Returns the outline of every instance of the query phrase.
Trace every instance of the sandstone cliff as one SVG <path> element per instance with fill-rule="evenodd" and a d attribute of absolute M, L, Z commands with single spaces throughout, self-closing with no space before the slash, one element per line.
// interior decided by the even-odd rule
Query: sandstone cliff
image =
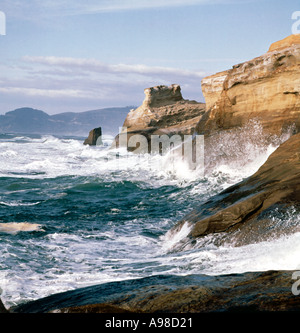
<path fill-rule="evenodd" d="M 210 135 L 225 130 L 243 126 L 251 119 L 256 119 L 260 121 L 266 133 L 279 135 L 290 126 L 294 126 L 294 131 L 300 131 L 300 35 L 292 35 L 281 41 L 272 44 L 268 52 L 259 57 L 253 59 L 240 64 L 235 65 L 232 69 L 207 77 L 202 80 L 202 89 L 205 99 L 207 107 L 207 111 L 198 123 L 197 128 L 198 133 Z"/>
<path fill-rule="evenodd" d="M 204 104 L 183 100 L 179 85 L 153 87 L 145 90 L 146 97 L 142 106 L 130 112 L 124 123 L 128 136 L 138 133 L 148 136 L 152 134 L 194 134 L 196 122 L 199 133 L 205 133 L 210 137 L 221 132 L 220 138 L 225 131 L 243 127 L 252 119 L 258 119 L 267 133 L 279 135 L 290 126 L 294 126 L 294 132 L 300 132 L 299 78 L 300 66 L 300 36 L 291 36 L 284 40 L 272 44 L 268 52 L 260 57 L 235 66 L 230 70 L 203 79 L 202 86 L 207 105 L 206 113 Z M 193 275 L 187 276 L 153 276 L 142 279 L 122 281 L 93 286 L 55 295 L 19 306 L 12 311 L 19 313 L 40 312 L 164 312 L 175 313 L 241 311 L 299 311 L 300 299 L 291 292 L 291 283 L 292 271 L 272 271 L 216 276 Z M 268 220 L 268 213 L 275 209 L 285 209 L 292 205 L 299 213 L 300 205 L 300 133 L 294 135 L 280 146 L 268 159 L 266 163 L 252 176 L 211 198 L 204 204 L 196 208 L 173 228 L 179 230 L 187 221 L 193 226 L 187 239 L 194 244 L 195 238 L 212 233 L 226 233 L 239 231 L 241 242 L 256 242 L 272 225 L 272 221 Z M 216 147 L 215 140 L 211 140 L 212 148 Z M 240 143 L 237 138 L 234 149 Z"/>
<path fill-rule="evenodd" d="M 127 139 L 136 134 L 141 134 L 149 140 L 151 135 L 159 135 L 166 134 L 170 136 L 175 134 L 184 135 L 193 134 L 196 126 L 205 111 L 205 104 L 183 99 L 180 86 L 175 84 L 168 86 L 158 86 L 145 89 L 145 98 L 142 105 L 136 109 L 131 110 L 128 114 L 123 125 L 124 129 L 120 134 L 127 133 Z M 119 143 L 119 135 L 115 140 Z"/>

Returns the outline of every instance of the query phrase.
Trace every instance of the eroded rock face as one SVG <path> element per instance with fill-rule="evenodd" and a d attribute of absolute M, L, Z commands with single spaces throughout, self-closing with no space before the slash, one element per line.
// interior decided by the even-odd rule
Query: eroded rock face
<path fill-rule="evenodd" d="M 157 107 L 164 106 L 166 105 L 175 103 L 175 102 L 183 100 L 183 99 L 180 86 L 176 84 L 174 84 L 170 86 L 164 86 L 162 85 L 144 89 L 145 97 L 143 104 L 143 107 L 147 108 L 148 107 Z"/>
<path fill-rule="evenodd" d="M 197 126 L 198 133 L 210 135 L 221 130 L 225 130 L 234 128 L 238 126 L 243 126 L 251 119 L 256 119 L 260 121 L 265 130 L 271 134 L 275 134 L 279 135 L 290 126 L 294 126 L 296 132 L 300 132 L 300 39 L 299 35 L 293 35 L 282 41 L 272 44 L 268 52 L 261 56 L 240 64 L 235 65 L 232 69 L 207 77 L 202 80 L 202 88 L 207 106 L 207 111 Z"/>
<path fill-rule="evenodd" d="M 205 104 L 187 100 L 182 98 L 180 86 L 175 84 L 170 86 L 158 86 L 145 89 L 145 99 L 139 108 L 131 110 L 128 114 L 123 125 L 124 130 L 116 138 L 116 142 L 118 145 L 120 135 L 126 133 L 127 137 L 127 141 L 132 136 L 138 134 L 143 135 L 150 143 L 150 135 L 161 135 L 166 134 L 170 136 L 177 134 L 182 135 L 190 135 L 194 133 L 197 124 L 205 111 Z M 133 151 L 136 149 L 128 147 Z"/>
<path fill-rule="evenodd" d="M 230 70 L 225 70 L 227 71 L 220 72 L 215 74 L 208 77 L 203 78 L 201 84 L 202 89 L 205 99 L 206 105 L 206 109 L 209 110 L 217 101 L 221 96 L 221 94 L 223 90 L 223 85 L 226 78 Z"/>

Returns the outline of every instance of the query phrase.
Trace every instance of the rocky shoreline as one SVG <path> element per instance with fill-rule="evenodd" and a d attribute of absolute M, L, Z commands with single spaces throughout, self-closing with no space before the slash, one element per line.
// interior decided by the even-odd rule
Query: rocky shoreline
<path fill-rule="evenodd" d="M 13 308 L 12 313 L 207 313 L 230 312 L 263 312 L 286 311 L 300 311 L 300 297 L 293 293 L 293 286 L 297 281 L 292 279 L 293 271 L 268 271 L 266 272 L 250 272 L 246 273 L 214 276 L 200 275 L 176 276 L 155 276 L 139 279 L 108 283 L 74 290 L 54 295 Z"/>
<path fill-rule="evenodd" d="M 221 193 L 211 198 L 207 202 L 191 211 L 174 229 L 178 231 L 186 223 L 192 224 L 192 229 L 185 242 L 192 241 L 197 238 L 211 233 L 232 232 L 239 229 L 239 241 L 236 241 L 236 245 L 242 245 L 260 240 L 262 241 L 265 234 L 272 224 L 268 214 L 275 210 L 287 210 L 287 208 L 293 206 L 295 210 L 300 212 L 300 133 L 294 135 L 277 148 L 277 150 L 270 155 L 268 159 L 255 174 L 241 182 L 228 188 Z M 280 229 L 276 231 L 280 234 Z"/>
<path fill-rule="evenodd" d="M 129 140 L 131 135 L 138 134 L 144 135 L 149 139 L 150 135 L 175 134 L 204 134 L 209 147 L 226 132 L 241 128 L 254 119 L 259 121 L 266 135 L 266 141 L 271 142 L 290 128 L 290 138 L 282 143 L 254 175 L 225 190 L 194 210 L 174 227 L 178 230 L 186 223 L 192 224 L 192 230 L 185 240 L 183 246 L 210 233 L 240 231 L 235 246 L 253 242 L 263 237 L 272 224 L 267 213 L 277 208 L 284 210 L 291 206 L 300 211 L 300 35 L 289 37 L 272 45 L 267 53 L 250 61 L 235 66 L 231 69 L 206 78 L 201 82 L 206 104 L 183 100 L 179 85 L 153 87 L 145 90 L 146 97 L 143 105 L 129 113 L 124 123 Z M 54 295 L 9 309 L 14 313 L 42 313 L 46 312 L 77 313 L 118 313 L 122 312 L 145 313 L 255 312 L 300 311 L 300 297 L 295 294 L 293 271 L 268 271 L 216 276 L 197 275 L 181 276 L 151 276 L 147 278 L 102 284 Z M 6 312 L 4 306 L 0 303 L 0 312 Z"/>

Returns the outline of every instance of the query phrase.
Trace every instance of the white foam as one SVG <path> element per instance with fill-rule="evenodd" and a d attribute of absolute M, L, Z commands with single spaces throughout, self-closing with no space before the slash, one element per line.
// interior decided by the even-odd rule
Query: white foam
<path fill-rule="evenodd" d="M 231 246 L 216 246 L 209 242 L 210 235 L 206 238 L 207 244 L 200 248 L 191 249 L 166 255 L 159 258 L 162 267 L 164 266 L 167 268 L 165 273 L 170 274 L 198 274 L 217 275 L 224 274 L 241 273 L 253 271 L 282 270 L 300 270 L 300 260 L 299 256 L 300 250 L 300 232 L 290 235 L 281 237 L 275 240 L 255 243 L 237 247 Z"/>
<path fill-rule="evenodd" d="M 299 256 L 300 250 L 300 214 L 293 206 L 283 212 L 277 209 L 269 213 L 270 225 L 267 226 L 261 225 L 262 231 L 258 226 L 256 231 L 258 234 L 254 242 L 239 246 L 235 245 L 236 236 L 240 236 L 238 231 L 229 234 L 225 233 L 210 234 L 199 238 L 192 243 L 186 238 L 192 228 L 192 224 L 185 223 L 180 230 L 167 231 L 166 235 L 160 238 L 162 251 L 168 256 L 162 256 L 162 264 L 172 263 L 173 267 L 171 272 L 176 273 L 180 273 L 189 271 L 189 273 L 216 275 L 220 274 L 241 273 L 249 271 L 284 270 L 300 270 L 300 260 Z"/>
<path fill-rule="evenodd" d="M 265 242 L 237 247 L 228 244 L 220 247 L 215 246 L 210 240 L 216 235 L 208 236 L 201 245 L 186 247 L 184 242 L 192 227 L 186 223 L 176 232 L 170 231 L 160 239 L 144 236 L 145 220 L 140 221 L 132 220 L 114 229 L 113 225 L 103 232 L 75 235 L 64 232 L 52 233 L 43 237 L 23 241 L 19 240 L 18 246 L 4 243 L 0 244 L 4 270 L 0 270 L 1 287 L 5 290 L 4 301 L 10 305 L 26 300 L 35 299 L 61 291 L 93 284 L 159 274 L 220 274 L 269 269 L 291 269 L 298 268 L 300 233 Z M 95 147 L 84 146 L 80 140 L 60 139 L 50 136 L 45 136 L 39 139 L 16 138 L 4 143 L 0 143 L 0 153 L 6 158 L 0 158 L 0 174 L 9 177 L 46 178 L 64 176 L 98 176 L 105 181 L 139 181 L 141 186 L 158 188 L 163 185 L 187 186 L 187 190 L 171 193 L 170 198 L 177 201 L 185 194 L 202 199 L 248 176 L 257 170 L 276 147 L 271 145 L 258 151 L 253 145 L 247 146 L 247 154 L 236 154 L 223 159 L 218 159 L 210 173 L 200 182 L 200 170 L 191 170 L 180 160 L 168 159 L 168 156 L 139 156 L 119 149 L 119 159 L 111 158 L 117 151 Z M 13 234 L 26 231 L 42 231 L 42 226 L 38 224 L 25 223 L 0 223 L 0 232 Z M 162 220 L 152 222 L 151 227 L 159 232 L 171 228 L 172 220 Z M 1 198 L 3 205 L 12 206 L 38 204 L 19 201 L 9 201 Z M 18 252 L 25 256 L 25 260 L 21 264 L 18 256 Z M 179 246 L 183 245 L 181 252 L 171 253 Z M 120 213 L 116 207 L 110 210 L 114 214 Z M 64 192 L 52 195 L 63 196 Z M 5 234 L 3 238 L 10 239 Z M 163 229 L 159 224 L 164 223 Z"/>
<path fill-rule="evenodd" d="M 23 222 L 10 222 L 8 223 L 0 223 L 0 232 L 3 233 L 12 234 L 16 234 L 19 232 L 26 232 L 39 231 L 43 231 L 42 226 L 39 224 Z"/>
<path fill-rule="evenodd" d="M 192 225 L 187 222 L 185 222 L 181 226 L 174 230 L 172 229 L 167 232 L 167 233 L 160 238 L 162 242 L 162 249 L 163 253 L 167 253 L 174 250 L 174 249 L 179 247 L 180 246 L 182 241 L 186 238 L 192 229 Z"/>
<path fill-rule="evenodd" d="M 85 146 L 81 140 L 56 138 L 52 136 L 44 136 L 38 139 L 34 139 L 25 137 L 15 138 L 5 142 L 0 142 L 0 156 L 6 156 L 0 159 L 0 176 L 41 179 L 46 178 L 53 178 L 63 176 L 98 176 L 109 179 L 130 179 L 141 180 L 155 186 L 159 186 L 163 184 L 175 184 L 181 186 L 200 179 L 204 179 L 201 168 L 192 169 L 182 160 L 182 156 L 176 159 L 176 154 L 168 154 L 164 156 L 147 154 L 140 156 L 121 149 L 117 150 L 109 149 L 110 138 L 106 138 L 107 147 L 95 147 Z M 237 142 L 231 142 L 229 134 L 221 142 L 217 142 L 213 152 L 217 155 L 206 156 L 208 159 L 212 159 L 214 167 L 206 176 L 205 180 L 217 184 L 226 181 L 223 187 L 228 186 L 255 172 L 276 147 L 272 146 L 256 148 L 254 143 L 244 144 L 245 151 L 236 153 L 233 146 Z M 226 152 L 225 158 L 219 156 L 220 152 Z M 117 153 L 120 158 L 115 158 Z"/>
<path fill-rule="evenodd" d="M 261 242 L 238 247 L 221 247 L 215 252 L 219 258 L 213 262 L 214 268 L 207 271 L 214 274 L 227 273 L 240 273 L 250 271 L 284 270 L 293 270 L 300 269 L 300 260 L 299 256 L 300 250 L 300 232 L 291 235 L 282 237 L 272 241 Z"/>
<path fill-rule="evenodd" d="M 8 202 L 0 201 L 0 205 L 11 206 L 9 207 L 25 206 L 33 206 L 38 204 L 41 202 L 25 203 L 27 202 L 15 201 Z"/>

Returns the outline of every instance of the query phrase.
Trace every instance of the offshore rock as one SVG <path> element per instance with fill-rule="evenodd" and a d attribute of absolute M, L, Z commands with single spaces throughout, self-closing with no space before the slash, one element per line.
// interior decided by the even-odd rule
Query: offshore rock
<path fill-rule="evenodd" d="M 176 135 L 192 135 L 195 131 L 196 126 L 205 111 L 205 104 L 183 99 L 180 86 L 176 84 L 168 86 L 158 86 L 145 89 L 145 98 L 141 106 L 136 109 L 132 109 L 128 114 L 123 125 L 123 131 L 116 137 L 115 142 L 118 146 L 120 142 L 120 136 L 126 134 L 125 145 L 129 141 L 131 136 L 136 135 L 141 135 L 146 138 L 147 153 L 150 149 L 150 139 L 151 135 L 161 135 L 165 134 L 169 136 Z M 127 147 L 129 151 L 135 151 L 136 147 L 134 143 L 133 147 Z"/>
<path fill-rule="evenodd" d="M 196 208 L 182 219 L 174 228 L 177 232 L 186 223 L 191 224 L 191 229 L 190 233 L 187 237 L 187 243 L 193 239 L 212 233 L 230 232 L 249 224 L 255 227 L 254 238 L 260 237 L 259 225 L 264 224 L 268 225 L 266 220 L 269 213 L 276 209 L 285 210 L 291 206 L 300 211 L 300 132 L 290 138 L 276 149 L 259 169 L 256 173 L 239 183 L 228 188 L 219 194 L 211 198 L 204 204 Z M 245 228 L 243 236 L 249 232 L 249 229 Z"/>
<path fill-rule="evenodd" d="M 100 145 L 102 144 L 102 140 L 101 138 L 102 134 L 102 130 L 101 127 L 93 129 L 89 133 L 89 135 L 87 139 L 85 139 L 84 144 L 85 145 L 95 146 L 96 145 Z"/>
<path fill-rule="evenodd" d="M 258 312 L 281 311 L 300 311 L 300 297 L 295 295 L 292 291 L 293 284 L 292 271 L 267 271 L 265 272 L 251 272 L 240 274 L 221 275 L 217 276 L 197 275 L 180 276 L 164 275 L 152 276 L 140 279 L 119 281 L 92 286 L 49 296 L 42 299 L 24 304 L 11 310 L 15 313 L 45 313 L 49 312 L 60 313 L 109 313 L 131 312 L 136 313 L 197 313 L 220 312 Z"/>
<path fill-rule="evenodd" d="M 251 119 L 255 119 L 261 122 L 265 132 L 271 135 L 281 135 L 288 127 L 293 126 L 295 133 L 300 131 L 300 35 L 292 35 L 281 41 L 272 44 L 268 52 L 249 61 L 233 66 L 233 68 L 207 77 L 202 80 L 202 89 L 205 99 L 207 107 L 207 112 L 200 120 L 197 126 L 197 132 L 200 134 L 205 134 L 209 136 L 219 132 L 224 131 L 238 127 L 242 127 Z"/>

